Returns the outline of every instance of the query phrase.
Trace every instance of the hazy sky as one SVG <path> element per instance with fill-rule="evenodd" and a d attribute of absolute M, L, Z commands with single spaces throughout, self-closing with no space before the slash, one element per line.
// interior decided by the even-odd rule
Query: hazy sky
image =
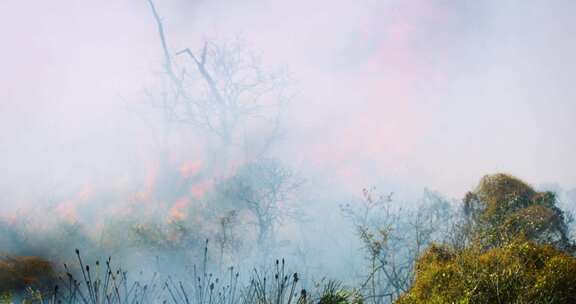
<path fill-rule="evenodd" d="M 576 25 L 574 1 L 448 0 L 367 0 L 345 1 L 323 0 L 200 0 L 157 0 L 157 6 L 162 16 L 173 48 L 198 47 L 202 38 L 241 35 L 260 51 L 268 64 L 288 66 L 298 87 L 298 97 L 292 101 L 285 115 L 286 138 L 277 153 L 296 166 L 330 175 L 336 181 L 354 189 L 385 181 L 417 187 L 426 186 L 459 198 L 476 183 L 482 175 L 498 171 L 510 172 L 534 184 L 556 182 L 566 188 L 576 187 L 576 136 L 576 104 L 574 88 L 576 65 Z M 154 81 L 162 60 L 155 25 L 145 0 L 55 1 L 5 0 L 0 2 L 0 84 L 0 191 L 22 194 L 49 186 L 54 180 L 103 180 L 122 173 L 119 164 L 132 166 L 141 157 L 142 143 L 150 139 L 128 106 L 142 96 L 142 89 Z"/>

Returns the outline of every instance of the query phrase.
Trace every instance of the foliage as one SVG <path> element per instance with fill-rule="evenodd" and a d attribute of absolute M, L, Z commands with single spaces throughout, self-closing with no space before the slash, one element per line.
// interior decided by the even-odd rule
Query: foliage
<path fill-rule="evenodd" d="M 568 236 L 567 222 L 563 211 L 556 206 L 557 200 L 552 192 L 538 192 L 521 180 L 506 174 L 496 174 L 483 177 L 475 191 L 466 194 L 463 206 L 464 224 L 457 228 L 468 238 L 464 246 L 432 245 L 419 257 L 416 268 L 416 278 L 410 290 L 396 301 L 400 304 L 417 303 L 574 303 L 576 299 L 576 259 L 573 255 L 575 246 Z"/>
<path fill-rule="evenodd" d="M 452 210 L 448 201 L 436 193 L 425 190 L 421 199 L 418 203 L 417 209 L 401 208 L 394 208 L 393 204 L 392 195 L 376 195 L 374 189 L 363 189 L 363 199 L 359 207 L 355 207 L 349 204 L 341 205 L 341 213 L 353 223 L 366 252 L 367 268 L 365 277 L 359 288 L 365 297 L 370 298 L 372 303 L 382 303 L 405 292 L 409 289 L 413 279 L 413 266 L 419 254 L 433 241 L 438 241 L 445 238 L 450 229 Z"/>
<path fill-rule="evenodd" d="M 125 269 L 113 267 L 109 257 L 102 265 L 98 260 L 94 265 L 86 264 L 77 248 L 76 253 L 78 267 L 73 269 L 65 265 L 65 272 L 58 277 L 56 288 L 51 290 L 42 290 L 27 286 L 21 290 L 6 289 L 1 292 L 0 303 L 11 303 L 16 299 L 23 299 L 22 303 L 72 303 L 95 304 L 101 303 L 114 304 L 142 303 L 205 304 L 229 304 L 233 303 L 256 304 L 310 304 L 314 303 L 331 304 L 362 304 L 363 300 L 358 293 L 349 291 L 336 281 L 321 282 L 315 287 L 320 291 L 312 294 L 302 288 L 298 273 L 287 271 L 284 259 L 276 261 L 271 272 L 265 269 L 260 271 L 255 269 L 245 285 L 239 279 L 239 273 L 232 267 L 218 276 L 208 271 L 208 240 L 203 251 L 203 263 L 192 268 L 191 277 L 181 280 L 171 276 L 165 277 L 155 273 L 152 277 L 133 280 Z"/>
<path fill-rule="evenodd" d="M 182 250 L 191 248 L 202 243 L 202 239 L 199 239 L 200 234 L 193 231 L 191 227 L 182 221 L 178 220 L 173 220 L 167 224 L 161 225 L 156 223 L 138 224 L 132 227 L 131 234 L 132 241 L 141 248 L 146 249 L 155 249 L 163 251 L 168 250 Z"/>
<path fill-rule="evenodd" d="M 51 286 L 55 281 L 55 273 L 50 262 L 38 257 L 28 256 L 5 256 L 0 259 L 0 294 L 7 294 L 10 292 L 24 291 L 28 287 L 33 286 L 42 289 L 51 288 Z"/>
<path fill-rule="evenodd" d="M 8 292 L 0 294 L 0 304 L 8 304 L 12 303 L 12 297 L 13 297 L 12 293 Z"/>
<path fill-rule="evenodd" d="M 322 290 L 318 304 L 360 304 L 364 303 L 364 299 L 356 292 L 351 292 L 345 288 L 344 289 L 339 281 L 330 280 L 323 286 Z"/>
<path fill-rule="evenodd" d="M 84 227 L 77 221 L 60 217 L 48 208 L 39 208 L 34 212 L 29 212 L 13 221 L 7 221 L 0 218 L 0 239 L 1 249 L 14 255 L 23 256 L 40 256 L 50 260 L 61 257 L 62 251 L 68 248 L 73 248 L 79 244 L 90 246 L 93 245 Z"/>
<path fill-rule="evenodd" d="M 470 242 L 487 248 L 502 245 L 521 237 L 543 244 L 551 244 L 560 249 L 571 250 L 573 246 L 569 239 L 568 225 L 563 211 L 556 206 L 557 202 L 554 192 L 538 192 L 518 178 L 505 174 L 495 174 L 483 177 L 475 191 L 467 193 L 464 199 L 464 213 L 467 218 L 467 228 L 469 232 Z"/>
<path fill-rule="evenodd" d="M 543 245 L 525 240 L 521 240 L 499 247 L 490 249 L 482 253 L 476 248 L 470 248 L 459 252 L 445 246 L 433 245 L 422 255 L 417 264 L 417 277 L 410 291 L 397 300 L 397 304 L 436 303 L 573 303 L 576 299 L 576 259 L 549 245 Z"/>
<path fill-rule="evenodd" d="M 239 280 L 240 275 L 232 266 L 225 271 L 216 274 L 209 272 L 208 255 L 208 240 L 203 249 L 203 261 L 198 267 L 194 265 L 190 272 L 191 276 L 180 277 L 176 276 L 164 276 L 155 272 L 151 277 L 135 277 L 120 267 L 113 267 L 110 257 L 103 263 L 87 264 L 77 248 L 76 250 L 77 266 L 71 267 L 65 264 L 64 270 L 52 284 L 57 287 L 52 289 L 40 289 L 26 285 L 22 290 L 5 289 L 0 291 L 0 303 L 54 303 L 113 304 L 145 303 L 200 304 L 230 304 L 234 303 L 251 304 L 363 304 L 364 300 L 358 291 L 346 289 L 340 282 L 330 280 L 317 282 L 312 293 L 304 289 L 298 273 L 288 271 L 284 259 L 276 261 L 272 268 L 253 270 L 247 281 Z"/>

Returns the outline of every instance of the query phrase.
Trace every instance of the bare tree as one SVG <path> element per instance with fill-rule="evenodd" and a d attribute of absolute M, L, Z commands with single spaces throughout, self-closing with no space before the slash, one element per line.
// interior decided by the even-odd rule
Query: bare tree
<path fill-rule="evenodd" d="M 254 220 L 253 224 L 256 228 L 257 242 L 258 247 L 263 253 L 267 253 L 270 247 L 276 243 L 276 234 L 278 225 L 290 219 L 297 219 L 302 216 L 301 211 L 293 202 L 295 192 L 302 183 L 293 173 L 282 166 L 276 160 L 264 159 L 244 165 L 233 177 L 221 183 L 220 188 L 225 197 L 235 206 L 242 210 L 246 210 Z"/>
<path fill-rule="evenodd" d="M 198 53 L 191 48 L 186 48 L 173 52 L 169 45 L 164 24 L 152 0 L 147 0 L 156 22 L 164 59 L 165 89 L 153 101 L 153 106 L 161 110 L 166 122 L 190 124 L 220 139 L 225 146 L 232 144 L 241 145 L 251 126 L 258 125 L 260 131 L 263 123 L 270 132 L 267 136 L 258 135 L 264 139 L 259 150 L 266 151 L 274 139 L 278 137 L 280 111 L 282 107 L 290 98 L 287 73 L 283 70 L 270 71 L 264 68 L 260 57 L 253 52 L 243 40 L 238 38 L 226 41 L 205 41 Z"/>
<path fill-rule="evenodd" d="M 287 73 L 282 69 L 266 69 L 262 59 L 245 41 L 239 38 L 219 40 L 208 39 L 197 47 L 176 48 L 172 46 L 166 22 L 161 16 L 155 0 L 146 0 L 156 26 L 162 58 L 162 64 L 158 83 L 146 90 L 146 94 L 137 110 L 153 128 L 153 133 L 158 135 L 156 148 L 158 152 L 154 169 L 155 183 L 151 199 L 169 204 L 183 197 L 189 196 L 191 187 L 195 184 L 220 177 L 236 167 L 237 163 L 230 160 L 250 161 L 264 157 L 271 146 L 281 137 L 280 118 L 283 107 L 290 98 Z M 192 174 L 181 174 L 179 159 L 175 160 L 173 150 L 175 146 L 191 149 L 201 164 Z M 187 143 L 196 144 L 193 148 Z"/>
<path fill-rule="evenodd" d="M 368 273 L 360 287 L 374 304 L 384 303 L 385 300 L 395 298 L 406 292 L 411 285 L 414 277 L 414 264 L 420 254 L 430 242 L 444 238 L 448 233 L 451 227 L 448 219 L 451 211 L 447 201 L 435 193 L 425 190 L 423 197 L 416 209 L 392 208 L 392 194 L 386 195 L 377 195 L 373 189 L 363 189 L 363 199 L 359 207 L 346 204 L 341 206 L 341 211 L 345 217 L 349 219 L 355 228 L 367 254 Z"/>

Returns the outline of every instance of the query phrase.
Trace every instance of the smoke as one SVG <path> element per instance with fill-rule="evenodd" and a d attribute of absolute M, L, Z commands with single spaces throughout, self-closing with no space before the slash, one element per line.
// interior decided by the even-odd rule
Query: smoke
<path fill-rule="evenodd" d="M 394 192 L 395 201 L 409 206 L 419 198 L 425 186 L 459 199 L 485 174 L 500 171 L 510 172 L 536 184 L 556 182 L 566 189 L 576 187 L 574 128 L 576 109 L 572 87 L 576 28 L 571 13 L 576 5 L 569 0 L 556 2 L 417 0 L 306 1 L 302 0 L 196 1 L 156 1 L 172 52 L 187 48 L 200 53 L 204 39 L 225 41 L 239 36 L 261 55 L 265 67 L 287 67 L 295 95 L 281 111 L 281 134 L 266 156 L 275 158 L 305 181 L 295 198 L 306 211 L 306 223 L 286 223 L 277 228 L 294 244 L 282 253 L 295 255 L 293 248 L 308 248 L 309 262 L 340 273 L 357 267 L 359 242 L 351 240 L 354 232 L 339 214 L 338 205 L 356 201 L 363 188 L 375 185 L 384 193 Z M 215 141 L 192 127 L 172 126 L 168 136 L 164 123 L 141 105 L 150 92 L 162 87 L 163 55 L 154 19 L 146 1 L 125 1 L 74 2 L 7 1 L 0 4 L 0 36 L 5 38 L 0 54 L 0 215 L 10 223 L 29 216 L 36 225 L 28 230 L 62 232 L 59 222 L 88 224 L 85 234 L 95 238 L 106 231 L 110 218 L 134 218 L 156 224 L 189 217 L 210 218 L 211 190 L 245 164 L 257 148 L 256 143 L 242 153 L 214 151 Z M 259 129 L 254 143 L 268 132 L 268 127 Z M 207 224 L 197 229 L 212 232 L 218 229 Z M 134 223 L 122 223 L 119 232 Z"/>

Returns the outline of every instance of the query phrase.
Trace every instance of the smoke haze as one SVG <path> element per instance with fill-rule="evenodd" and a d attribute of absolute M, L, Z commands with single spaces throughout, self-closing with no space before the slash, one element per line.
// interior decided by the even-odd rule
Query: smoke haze
<path fill-rule="evenodd" d="M 576 94 L 574 90 L 576 41 L 575 2 L 562 0 L 551 2 L 528 1 L 382 0 L 339 1 L 224 0 L 206 1 L 160 0 L 155 3 L 163 21 L 172 53 L 188 47 L 199 52 L 205 39 L 227 40 L 239 36 L 261 55 L 266 66 L 287 68 L 295 95 L 281 112 L 282 136 L 270 153 L 307 181 L 297 200 L 310 207 L 308 217 L 325 220 L 306 228 L 319 235 L 350 228 L 339 226 L 338 205 L 355 199 L 364 187 L 374 186 L 407 202 L 418 199 L 425 186 L 457 200 L 475 186 L 482 175 L 495 172 L 510 172 L 536 185 L 558 184 L 559 189 L 576 189 L 575 143 Z M 161 125 L 139 107 L 149 90 L 158 86 L 164 60 L 156 26 L 147 2 L 134 0 L 70 1 L 7 1 L 0 2 L 1 42 L 0 57 L 0 215 L 11 220 L 30 210 L 51 209 L 64 217 L 103 226 L 106 215 L 122 215 L 135 200 L 149 198 L 158 179 L 158 156 L 166 145 L 170 147 L 169 161 L 184 178 L 202 171 L 210 153 L 204 148 L 210 141 L 185 128 L 176 130 L 166 142 Z M 213 179 L 204 179 L 195 184 L 190 196 L 200 199 L 215 185 Z M 187 203 L 175 199 L 168 206 L 171 217 L 183 217 Z M 347 241 L 329 240 L 325 243 L 338 242 L 351 256 L 357 252 Z M 339 254 L 324 250 L 328 263 L 338 264 Z M 286 234 L 297 234 L 299 228 L 286 225 Z M 150 206 L 147 214 L 151 216 L 158 210 Z"/>

